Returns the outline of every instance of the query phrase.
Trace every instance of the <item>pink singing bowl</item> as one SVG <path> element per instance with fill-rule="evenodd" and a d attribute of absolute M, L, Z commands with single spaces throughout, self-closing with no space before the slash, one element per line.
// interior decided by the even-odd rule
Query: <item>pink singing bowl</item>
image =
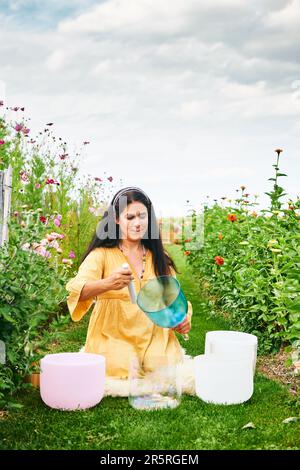
<path fill-rule="evenodd" d="M 40 391 L 41 397 L 45 404 L 52 408 L 66 410 L 71 410 L 86 409 L 96 405 L 100 402 L 104 395 L 105 375 L 105 357 L 98 354 L 84 353 L 60 353 L 56 354 L 49 354 L 41 359 L 40 386 Z"/>

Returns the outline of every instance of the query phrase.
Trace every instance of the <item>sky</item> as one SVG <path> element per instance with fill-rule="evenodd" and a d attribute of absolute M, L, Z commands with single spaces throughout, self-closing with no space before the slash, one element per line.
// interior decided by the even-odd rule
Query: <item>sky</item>
<path fill-rule="evenodd" d="M 116 0 L 50 0 L 46 2 L 29 0 L 0 0 L 0 90 L 9 106 L 25 106 L 32 133 L 42 130 L 47 122 L 54 122 L 54 132 L 76 146 L 84 140 L 90 141 L 84 152 L 82 171 L 98 176 L 111 174 L 116 182 L 122 178 L 122 186 L 135 185 L 147 192 L 158 216 L 182 215 L 191 206 L 197 210 L 203 203 L 223 197 L 234 198 L 240 185 L 245 185 L 250 197 L 258 193 L 261 208 L 267 207 L 269 198 L 263 193 L 270 190 L 276 148 L 283 148 L 280 169 L 289 176 L 281 179 L 287 194 L 293 198 L 299 195 L 300 165 L 300 0 Z"/>

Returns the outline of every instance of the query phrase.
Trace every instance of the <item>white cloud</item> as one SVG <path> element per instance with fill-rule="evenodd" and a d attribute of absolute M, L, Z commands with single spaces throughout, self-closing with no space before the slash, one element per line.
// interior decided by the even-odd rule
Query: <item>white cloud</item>
<path fill-rule="evenodd" d="M 277 27 L 286 29 L 290 32 L 292 27 L 294 29 L 299 33 L 300 17 L 300 4 L 299 0 L 291 0 L 279 10 L 271 12 L 266 18 L 266 24 L 270 26 L 275 28 Z"/>
<path fill-rule="evenodd" d="M 90 141 L 85 160 L 85 171 L 100 174 L 105 170 L 117 179 L 121 176 L 126 184 L 144 186 L 167 209 L 169 201 L 164 199 L 165 190 L 175 191 L 172 206 L 175 210 L 188 195 L 197 200 L 214 191 L 222 196 L 244 180 L 258 192 L 265 191 L 270 172 L 274 147 L 285 147 L 290 153 L 286 161 L 290 187 L 296 188 L 299 177 L 298 162 L 291 157 L 299 148 L 300 102 L 297 89 L 292 84 L 300 80 L 299 48 L 294 18 L 289 12 L 295 3 L 287 0 L 269 0 L 248 2 L 233 0 L 176 0 L 172 3 L 155 0 L 107 0 L 57 24 L 56 28 L 45 31 L 24 31 L 15 26 L 12 17 L 2 16 L 0 39 L 1 61 L 0 77 L 7 85 L 6 91 L 11 105 L 25 105 L 32 116 L 31 128 L 37 130 L 51 119 L 58 135 L 75 142 Z M 77 0 L 78 4 L 83 11 L 84 2 Z M 218 184 L 216 189 L 212 184 L 216 179 Z"/>
<path fill-rule="evenodd" d="M 57 50 L 53 52 L 52 52 L 48 58 L 47 59 L 45 64 L 48 69 L 52 71 L 56 71 L 62 69 L 63 66 L 65 62 L 65 55 L 63 51 L 61 50 Z"/>
<path fill-rule="evenodd" d="M 230 8 L 243 8 L 243 2 L 240 0 L 215 0 L 212 2 L 208 0 L 204 0 L 200 2 L 197 0 L 172 0 L 172 6 L 169 2 L 158 0 L 109 0 L 95 7 L 89 12 L 79 15 L 77 18 L 61 22 L 59 26 L 59 31 L 66 33 L 78 33 L 82 32 L 86 33 L 105 32 L 124 32 L 128 35 L 153 33 L 157 33 L 165 35 L 175 33 L 181 31 L 189 21 L 194 12 L 201 12 L 206 13 L 212 11 L 219 11 L 223 12 Z"/>

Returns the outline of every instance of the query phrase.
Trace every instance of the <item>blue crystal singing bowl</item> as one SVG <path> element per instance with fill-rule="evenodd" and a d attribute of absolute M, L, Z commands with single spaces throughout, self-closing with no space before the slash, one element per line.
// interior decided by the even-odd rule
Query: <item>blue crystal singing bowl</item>
<path fill-rule="evenodd" d="M 165 275 L 149 280 L 141 289 L 137 297 L 137 303 L 139 307 L 149 318 L 152 322 L 161 327 L 166 328 L 171 328 L 175 327 L 183 321 L 187 314 L 188 308 L 188 304 L 179 282 L 175 277 Z"/>

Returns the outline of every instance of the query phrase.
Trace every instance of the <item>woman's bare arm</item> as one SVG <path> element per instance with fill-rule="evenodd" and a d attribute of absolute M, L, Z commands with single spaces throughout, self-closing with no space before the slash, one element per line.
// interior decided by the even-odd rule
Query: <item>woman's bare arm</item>
<path fill-rule="evenodd" d="M 130 281 L 134 278 L 130 269 L 124 268 L 119 268 L 110 275 L 110 276 L 106 278 L 93 281 L 87 281 L 82 289 L 81 294 L 79 299 L 80 301 L 95 297 L 109 290 L 118 290 L 123 288 L 128 285 Z"/>

